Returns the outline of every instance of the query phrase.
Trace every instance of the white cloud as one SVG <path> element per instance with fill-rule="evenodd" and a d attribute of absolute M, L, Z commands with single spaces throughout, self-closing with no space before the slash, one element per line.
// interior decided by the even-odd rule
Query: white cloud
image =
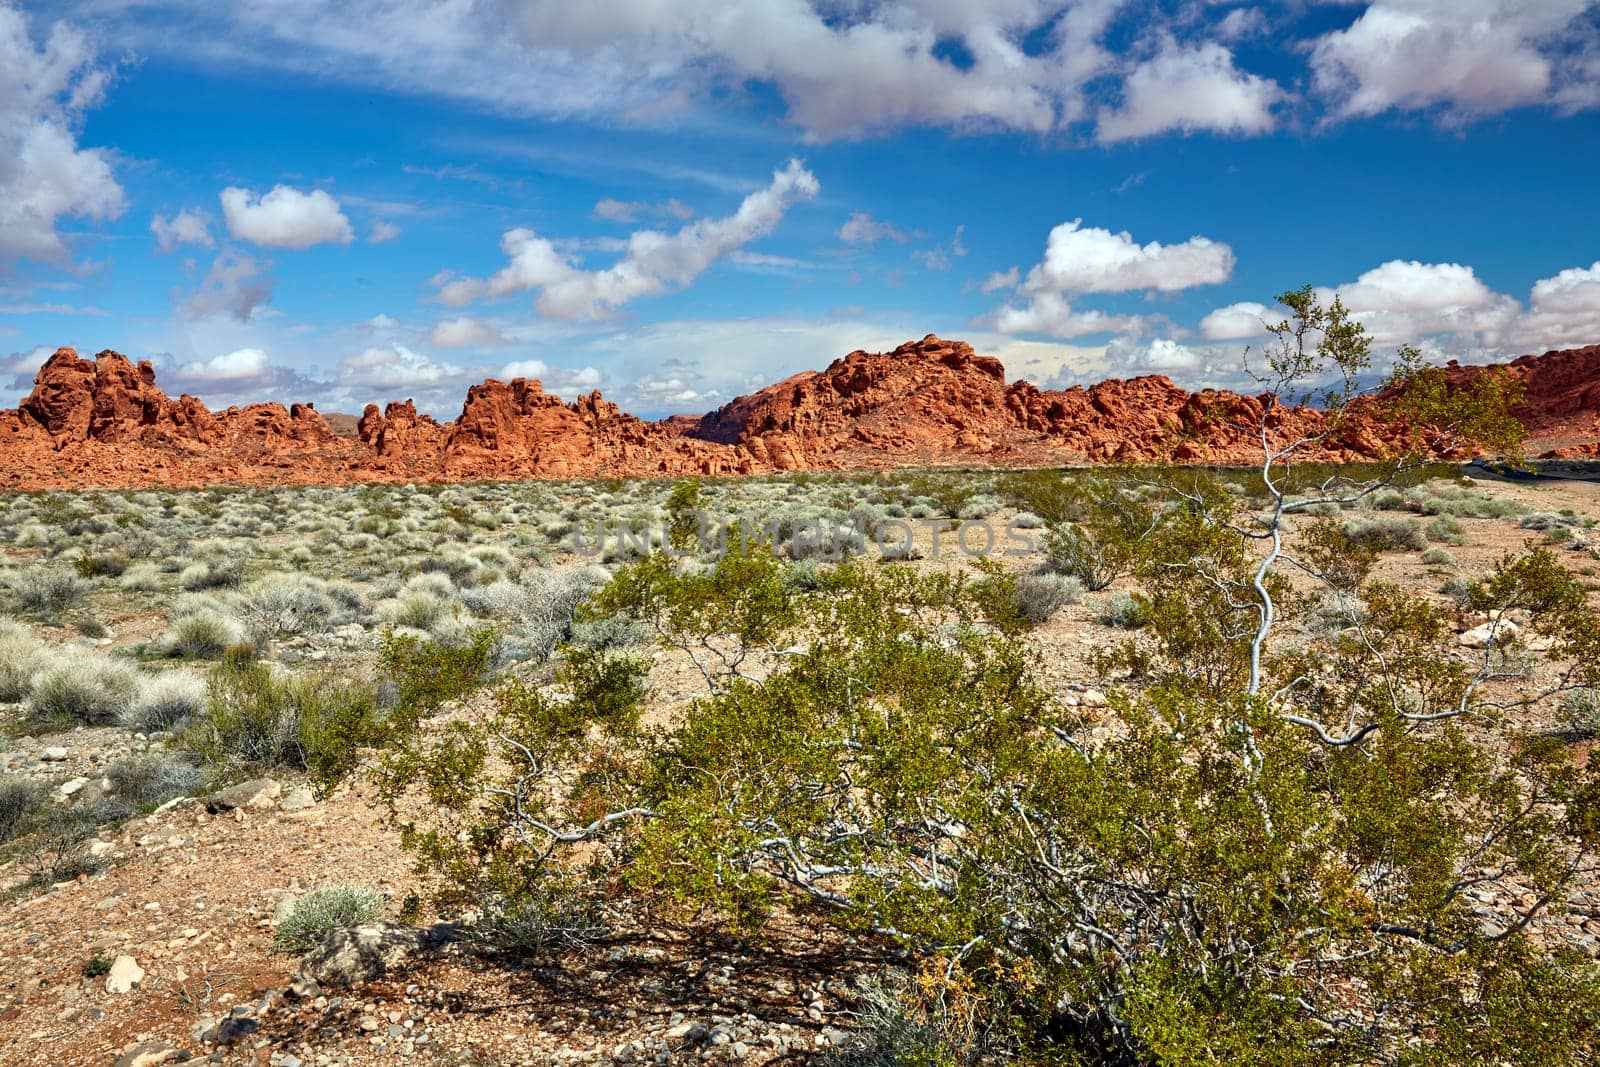
<path fill-rule="evenodd" d="M 470 316 L 460 316 L 436 324 L 427 336 L 428 343 L 443 348 L 453 348 L 471 346 L 496 345 L 508 343 L 508 338 L 497 329 Z"/>
<path fill-rule="evenodd" d="M 185 363 L 177 370 L 176 378 L 190 382 L 236 382 L 263 378 L 271 374 L 272 368 L 267 352 L 258 348 L 244 348 L 203 361 Z"/>
<path fill-rule="evenodd" d="M 110 157 L 104 149 L 78 147 L 77 136 L 85 112 L 100 102 L 111 73 L 94 65 L 94 50 L 83 35 L 63 23 L 56 23 L 40 46 L 33 44 L 25 14 L 11 6 L 0 5 L 0 264 L 23 257 L 60 267 L 70 266 L 70 255 L 56 225 L 62 217 L 107 220 L 119 217 L 127 207 L 124 194 L 113 174 Z"/>
<path fill-rule="evenodd" d="M 510 379 L 522 378 L 537 379 L 545 375 L 550 369 L 549 365 L 539 359 L 516 361 L 505 364 L 501 369 L 500 373 L 503 378 Z"/>
<path fill-rule="evenodd" d="M 386 243 L 399 237 L 403 230 L 398 226 L 385 220 L 380 219 L 373 222 L 369 230 L 368 242 L 374 244 Z"/>
<path fill-rule="evenodd" d="M 1110 293 L 1143 290 L 1174 291 L 1226 281 L 1235 263 L 1233 250 L 1226 244 L 1197 235 L 1179 244 L 1165 245 L 1155 241 L 1139 246 L 1127 231 L 1117 233 L 1101 228 L 1082 228 L 1080 218 L 1051 229 L 1043 261 L 1030 271 L 1021 289 L 1027 293 Z"/>
<path fill-rule="evenodd" d="M 152 0 L 116 24 L 131 47 L 223 65 L 249 64 L 467 100 L 498 110 L 552 116 L 609 115 L 644 121 L 702 102 L 739 97 L 751 83 L 767 87 L 785 102 L 789 120 L 818 138 L 850 136 L 907 125 L 1048 132 L 1078 118 L 1084 112 L 1083 87 L 1110 66 L 1100 41 L 1125 0 L 993 0 L 989 2 L 785 0 L 731 5 L 721 0 L 585 4 L 559 0 L 479 0 L 470 4 L 430 0 L 355 0 L 312 12 L 298 3 L 213 4 L 203 0 Z M 206 35 L 173 33 L 171 25 L 204 22 Z"/>
<path fill-rule="evenodd" d="M 1076 311 L 1060 293 L 1038 293 L 1023 307 L 1008 305 L 998 310 L 994 317 L 995 328 L 1003 334 L 1022 333 L 1037 333 L 1062 339 L 1068 339 L 1091 334 L 1136 328 L 1140 320 L 1133 316 L 1107 314 L 1097 310 Z"/>
<path fill-rule="evenodd" d="M 260 197 L 252 191 L 237 187 L 224 188 L 219 197 L 230 235 L 261 246 L 304 249 L 323 243 L 347 244 L 354 240 L 354 231 L 335 198 L 320 189 L 302 192 L 286 185 L 279 185 Z"/>
<path fill-rule="evenodd" d="M 1004 289 L 1013 289 L 1019 286 L 1021 280 L 1019 268 L 1014 266 L 1003 272 L 994 272 L 978 286 L 979 290 L 983 293 L 988 294 Z"/>
<path fill-rule="evenodd" d="M 659 202 L 624 201 L 606 197 L 596 203 L 592 213 L 594 217 L 609 221 L 631 223 L 642 217 L 668 218 L 685 221 L 693 216 L 694 210 L 686 204 L 674 198 Z"/>
<path fill-rule="evenodd" d="M 1142 348 L 1134 358 L 1134 365 L 1155 372 L 1186 371 L 1202 367 L 1204 360 L 1202 354 L 1171 339 L 1154 339 Z"/>
<path fill-rule="evenodd" d="M 904 232 L 890 223 L 873 218 L 869 213 L 855 211 L 839 229 L 837 235 L 842 242 L 853 245 L 858 244 L 872 245 L 887 238 L 903 245 L 908 237 Z"/>
<path fill-rule="evenodd" d="M 231 249 L 226 249 L 216 257 L 200 287 L 188 297 L 184 307 L 185 314 L 192 318 L 204 318 L 223 312 L 242 322 L 250 320 L 257 310 L 270 303 L 275 282 L 267 273 L 271 266 L 270 261 L 259 260 Z"/>
<path fill-rule="evenodd" d="M 1202 131 L 1248 135 L 1266 133 L 1276 126 L 1273 107 L 1286 97 L 1282 89 L 1272 80 L 1238 70 L 1230 50 L 1212 41 L 1191 49 L 1169 42 L 1157 56 L 1139 65 L 1124 81 L 1120 107 L 1100 109 L 1096 135 L 1101 142 L 1108 144 L 1177 131 L 1187 134 Z"/>
<path fill-rule="evenodd" d="M 1453 263 L 1427 264 L 1416 261 L 1391 260 L 1360 275 L 1355 282 L 1342 285 L 1334 291 L 1377 341 L 1409 341 L 1432 334 L 1473 334 L 1495 339 L 1513 322 L 1519 309 L 1515 299 L 1495 292 L 1475 275 L 1471 266 Z M 1319 294 L 1326 302 L 1334 294 L 1324 291 Z"/>
<path fill-rule="evenodd" d="M 1346 29 L 1331 32 L 1317 41 L 1310 55 L 1316 89 L 1345 117 L 1372 116 L 1391 109 L 1410 110 L 1442 108 L 1458 118 L 1498 113 L 1515 107 L 1565 101 L 1568 106 L 1583 106 L 1586 55 L 1570 48 L 1569 26 L 1593 6 L 1593 0 L 1376 0 Z"/>
<path fill-rule="evenodd" d="M 508 231 L 500 243 L 511 262 L 485 281 L 462 277 L 443 282 L 438 299 L 452 307 L 527 291 L 537 291 L 536 306 L 543 315 L 558 319 L 597 319 L 634 300 L 688 285 L 719 259 L 772 231 L 794 202 L 813 198 L 820 188 L 814 176 L 794 160 L 774 174 L 770 185 L 746 196 L 733 216 L 701 220 L 670 234 L 652 230 L 636 231 L 628 237 L 626 253 L 620 261 L 604 270 L 586 271 L 574 266 L 551 241 L 525 228 Z"/>
<path fill-rule="evenodd" d="M 347 386 L 400 390 L 460 383 L 474 376 L 475 372 L 454 364 L 435 361 L 401 344 L 370 347 L 342 361 L 339 382 Z"/>
<path fill-rule="evenodd" d="M 1200 329 L 1202 336 L 1209 340 L 1227 340 L 1257 337 L 1265 332 L 1264 324 L 1267 320 L 1269 309 L 1260 303 L 1245 301 L 1213 310 L 1201 320 Z"/>
<path fill-rule="evenodd" d="M 1532 349 L 1546 350 L 1552 348 L 1581 346 L 1600 343 L 1600 260 L 1587 268 L 1576 267 L 1563 270 L 1551 277 L 1536 281 L 1531 290 L 1528 310 L 1516 324 L 1514 331 L 1518 343 Z"/>
<path fill-rule="evenodd" d="M 201 210 L 186 208 L 169 217 L 156 215 L 151 218 L 150 229 L 156 239 L 158 252 L 171 253 L 186 244 L 212 249 L 216 244 L 210 232 L 208 218 Z"/>

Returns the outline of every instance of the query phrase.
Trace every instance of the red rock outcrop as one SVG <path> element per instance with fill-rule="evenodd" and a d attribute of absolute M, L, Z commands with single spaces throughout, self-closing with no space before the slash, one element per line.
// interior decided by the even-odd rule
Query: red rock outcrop
<path fill-rule="evenodd" d="M 22 489 L 272 482 L 297 483 L 498 478 L 682 475 L 929 465 L 1018 466 L 1088 462 L 1246 462 L 1256 457 L 1260 422 L 1288 434 L 1322 427 L 1321 412 L 1225 391 L 1190 392 L 1157 375 L 1047 392 L 1026 381 L 1007 383 L 1002 364 L 965 344 L 929 336 L 886 353 L 853 352 L 820 371 L 801 373 L 701 416 L 678 416 L 652 423 L 625 413 L 597 392 L 567 403 L 531 379 L 489 380 L 470 389 L 457 420 L 441 424 L 406 401 L 367 405 L 351 436 L 338 434 L 311 404 L 255 404 L 214 413 L 192 395 L 171 399 L 157 386 L 153 366 L 108 351 L 88 361 L 61 349 L 41 367 L 31 394 L 13 411 L 0 412 L 0 488 Z M 1600 346 L 1520 358 L 1506 367 L 1527 385 L 1520 416 L 1529 427 L 1535 450 L 1566 456 L 1600 455 Z M 1368 459 L 1384 448 L 1385 426 L 1370 418 L 1354 420 L 1323 452 L 1330 459 Z M 1457 386 L 1468 384 L 1484 368 L 1449 366 L 1446 376 Z"/>

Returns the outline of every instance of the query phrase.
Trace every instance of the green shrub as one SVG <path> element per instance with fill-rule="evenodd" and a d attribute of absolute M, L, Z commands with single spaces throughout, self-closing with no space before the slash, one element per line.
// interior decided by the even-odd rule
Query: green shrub
<path fill-rule="evenodd" d="M 1429 541 L 1458 545 L 1466 544 L 1468 539 L 1459 520 L 1449 515 L 1440 515 L 1429 522 L 1425 528 L 1425 535 Z"/>
<path fill-rule="evenodd" d="M 190 724 L 182 736 L 182 745 L 211 767 L 257 769 L 286 768 L 304 770 L 321 786 L 329 786 L 355 767 L 360 747 L 375 743 L 381 735 L 382 723 L 373 692 L 359 682 L 325 675 L 291 674 L 262 661 L 246 661 L 215 667 L 208 682 L 209 701 L 204 714 Z"/>
<path fill-rule="evenodd" d="M 57 724 L 90 725 L 108 725 L 116 723 L 129 711 L 138 689 L 139 675 L 133 667 L 104 657 L 86 653 L 72 653 L 53 660 L 38 673 L 28 703 L 29 712 L 38 719 Z"/>
<path fill-rule="evenodd" d="M 1453 556 L 1448 550 L 1441 547 L 1432 547 L 1423 552 L 1421 556 L 1421 561 L 1430 566 L 1448 566 L 1453 565 L 1455 561 Z"/>
<path fill-rule="evenodd" d="M 321 627 L 335 609 L 335 603 L 322 580 L 298 573 L 273 573 L 254 580 L 242 587 L 235 601 L 238 612 L 251 639 L 264 649 L 278 637 Z"/>
<path fill-rule="evenodd" d="M 274 935 L 274 947 L 277 951 L 303 953 L 317 946 L 334 930 L 360 925 L 376 918 L 382 910 L 383 896 L 369 889 L 345 885 L 330 885 L 315 890 L 294 902 L 289 913 L 278 925 Z"/>
<path fill-rule="evenodd" d="M 1136 630 L 1149 625 L 1152 620 L 1150 601 L 1143 594 L 1118 591 L 1105 601 L 1100 610 L 1098 617 L 1102 624 L 1119 629 Z"/>
<path fill-rule="evenodd" d="M 73 563 L 74 570 L 78 576 L 87 579 L 102 577 L 118 577 L 123 574 L 127 567 L 127 560 L 119 554 L 110 552 L 92 554 L 84 551 Z"/>
<path fill-rule="evenodd" d="M 181 588 L 191 591 L 198 591 L 238 587 L 242 578 L 244 564 L 240 561 L 207 561 L 192 564 L 184 568 L 180 573 L 178 581 Z"/>

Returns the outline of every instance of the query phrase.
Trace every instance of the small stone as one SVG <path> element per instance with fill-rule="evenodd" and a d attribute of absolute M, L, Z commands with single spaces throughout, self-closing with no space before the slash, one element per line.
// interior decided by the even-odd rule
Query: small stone
<path fill-rule="evenodd" d="M 316 802 L 313 792 L 309 787 L 302 785 L 294 788 L 285 793 L 277 806 L 283 811 L 297 811 L 307 809 L 315 806 Z"/>
<path fill-rule="evenodd" d="M 69 753 L 68 749 L 58 746 L 51 746 L 43 749 L 40 754 L 40 759 L 45 762 L 61 762 L 66 761 L 69 757 Z"/>
<path fill-rule="evenodd" d="M 145 972 L 132 956 L 123 954 L 115 958 L 107 974 L 105 986 L 107 992 L 115 994 L 126 994 L 143 980 Z"/>
<path fill-rule="evenodd" d="M 1086 689 L 1081 695 L 1081 705 L 1088 707 L 1104 707 L 1108 702 L 1107 694 L 1097 689 Z"/>
<path fill-rule="evenodd" d="M 114 1067 L 154 1067 L 175 1062 L 184 1058 L 183 1053 L 177 1048 L 156 1042 L 141 1042 L 126 1050 L 114 1063 Z"/>
<path fill-rule="evenodd" d="M 90 779 L 81 776 L 72 779 L 62 784 L 59 788 L 60 794 L 64 797 L 71 797 L 83 790 L 90 782 Z"/>
<path fill-rule="evenodd" d="M 283 791 L 280 783 L 272 779 L 257 779 L 238 784 L 219 791 L 206 798 L 206 809 L 213 814 L 245 808 L 272 808 Z"/>

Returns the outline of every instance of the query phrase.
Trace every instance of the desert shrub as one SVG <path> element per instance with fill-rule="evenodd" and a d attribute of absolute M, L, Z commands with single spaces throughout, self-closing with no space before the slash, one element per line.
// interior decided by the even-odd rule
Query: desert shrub
<path fill-rule="evenodd" d="M 1564 528 L 1582 527 L 1586 521 L 1574 514 L 1551 512 L 1540 512 L 1524 516 L 1518 524 L 1520 528 L 1537 531 L 1549 531 Z"/>
<path fill-rule="evenodd" d="M 331 885 L 319 888 L 294 902 L 289 913 L 279 924 L 274 935 L 274 948 L 279 951 L 303 953 L 317 946 L 333 931 L 371 921 L 381 913 L 384 898 L 374 890 L 346 885 Z"/>
<path fill-rule="evenodd" d="M 1564 695 L 1560 703 L 1561 720 L 1566 729 L 1579 738 L 1592 738 L 1600 735 L 1600 687 L 1582 687 Z"/>
<path fill-rule="evenodd" d="M 608 581 L 610 577 L 604 569 L 590 566 L 576 566 L 530 572 L 522 582 L 527 597 L 518 613 L 517 631 L 528 641 L 536 658 L 546 659 L 557 645 L 570 637 L 580 604 Z"/>
<path fill-rule="evenodd" d="M 178 583 L 183 590 L 198 591 L 238 587 L 242 578 L 243 562 L 229 560 L 225 561 L 205 561 L 192 564 L 183 568 L 179 575 Z"/>
<path fill-rule="evenodd" d="M 265 769 L 277 767 L 304 770 L 319 784 L 326 785 L 347 773 L 356 763 L 359 748 L 373 743 L 380 735 L 382 723 L 373 691 L 356 681 L 317 674 L 290 674 L 260 660 L 218 665 L 208 680 L 209 702 L 204 712 L 182 734 L 182 746 L 211 767 Z"/>
<path fill-rule="evenodd" d="M 1387 517 L 1353 518 L 1344 522 L 1344 534 L 1354 544 L 1382 551 L 1424 550 L 1428 545 L 1420 523 L 1412 518 Z"/>
<path fill-rule="evenodd" d="M 1063 492 L 1066 499 L 1058 504 L 1071 518 L 1055 523 L 1044 536 L 1042 543 L 1046 569 L 1078 579 L 1088 591 L 1100 591 L 1133 569 L 1163 517 L 1153 503 L 1136 490 L 1112 478 L 1086 477 L 1071 482 Z"/>
<path fill-rule="evenodd" d="M 900 981 L 893 984 L 870 978 L 858 984 L 854 1031 L 847 1041 L 818 1058 L 822 1067 L 957 1067 L 985 1062 L 983 1036 L 975 1031 L 980 1022 L 970 1005 L 964 1004 L 960 989 L 929 995 L 943 983 Z"/>
<path fill-rule="evenodd" d="M 186 672 L 170 671 L 142 678 L 137 695 L 123 720 L 124 725 L 137 732 L 148 734 L 172 729 L 197 716 L 205 710 L 208 698 L 206 685 L 202 679 Z"/>
<path fill-rule="evenodd" d="M 176 616 L 162 637 L 160 647 L 170 655 L 200 659 L 214 659 L 244 638 L 244 629 L 236 620 L 219 612 L 204 609 L 195 613 Z"/>
<path fill-rule="evenodd" d="M 1149 625 L 1152 619 L 1149 599 L 1141 594 L 1127 591 L 1117 591 L 1103 603 L 1098 614 L 1098 619 L 1102 624 L 1115 628 L 1129 630 L 1137 630 Z"/>
<path fill-rule="evenodd" d="M 489 674 L 498 637 L 493 628 L 483 627 L 477 630 L 471 642 L 454 646 L 440 645 L 410 634 L 390 634 L 383 639 L 379 654 L 380 671 L 394 690 L 393 703 L 405 714 L 413 717 L 432 713 L 449 701 L 457 699 L 476 688 Z"/>
<path fill-rule="evenodd" d="M 570 639 L 574 645 L 600 650 L 628 648 L 648 642 L 652 635 L 646 624 L 619 614 L 577 620 L 572 625 Z"/>
<path fill-rule="evenodd" d="M 89 587 L 87 582 L 70 571 L 52 566 L 40 566 L 19 571 L 7 576 L 6 581 L 19 611 L 52 618 L 78 604 L 85 596 Z"/>
<path fill-rule="evenodd" d="M 1440 588 L 1442 593 L 1453 600 L 1459 605 L 1464 607 L 1477 591 L 1479 583 L 1472 579 L 1462 575 L 1451 575 L 1445 579 Z"/>
<path fill-rule="evenodd" d="M 433 594 L 424 592 L 413 592 L 379 602 L 374 608 L 374 613 L 378 620 L 387 625 L 427 631 L 440 621 L 450 609 L 451 601 Z"/>
<path fill-rule="evenodd" d="M 108 658 L 87 653 L 72 653 L 54 659 L 39 672 L 28 700 L 28 708 L 31 715 L 50 723 L 84 725 L 107 725 L 117 723 L 130 707 L 137 693 L 139 676 L 133 667 Z"/>
<path fill-rule="evenodd" d="M 155 565 L 148 563 L 139 563 L 128 568 L 120 578 L 118 584 L 122 590 L 132 592 L 155 592 L 161 589 L 160 569 Z"/>
<path fill-rule="evenodd" d="M 27 627 L 21 624 L 0 620 L 0 702 L 14 702 L 24 700 L 31 691 L 34 676 L 48 661 L 48 650 Z"/>
<path fill-rule="evenodd" d="M 30 783 L 20 778 L 9 776 L 0 777 L 0 844 L 10 841 L 24 831 L 30 818 L 37 806 L 39 798 L 38 790 Z"/>
<path fill-rule="evenodd" d="M 1421 561 L 1425 564 L 1432 566 L 1449 566 L 1455 563 L 1454 557 L 1447 549 L 1440 547 L 1433 547 L 1424 551 L 1421 556 Z"/>
<path fill-rule="evenodd" d="M 1404 493 L 1394 488 L 1384 488 L 1373 493 L 1368 497 L 1370 507 L 1377 510 L 1401 510 L 1405 507 L 1407 502 Z"/>
<path fill-rule="evenodd" d="M 1033 623 L 1042 623 L 1051 617 L 1063 607 L 1080 602 L 1083 595 L 1083 585 L 1077 578 L 1067 575 L 1045 573 L 1021 575 L 1017 580 L 1016 587 L 1017 610 L 1024 618 Z"/>
<path fill-rule="evenodd" d="M 1029 511 L 1020 511 L 1013 518 L 1011 524 L 1020 529 L 1038 529 L 1047 525 L 1046 520 L 1039 515 Z"/>
<path fill-rule="evenodd" d="M 526 592 L 520 584 L 504 577 L 493 582 L 462 591 L 460 597 L 462 603 L 476 615 L 500 619 L 513 619 L 521 609 L 526 597 Z"/>
<path fill-rule="evenodd" d="M 85 551 L 72 563 L 75 572 L 78 576 L 87 579 L 102 577 L 118 577 L 123 574 L 127 567 L 127 560 L 120 554 L 113 552 L 92 553 Z"/>
<path fill-rule="evenodd" d="M 147 752 L 128 756 L 109 764 L 103 776 L 111 783 L 111 796 L 136 808 L 159 805 L 171 799 L 192 793 L 201 783 L 201 771 L 194 763 L 169 753 Z"/>
<path fill-rule="evenodd" d="M 1467 537 L 1459 520 L 1449 515 L 1441 515 L 1428 522 L 1424 530 L 1426 538 L 1430 541 L 1459 545 L 1467 544 Z"/>
<path fill-rule="evenodd" d="M 251 639 L 259 646 L 267 647 L 275 638 L 320 627 L 335 610 L 335 603 L 322 580 L 298 573 L 275 573 L 262 576 L 244 586 L 236 597 L 237 610 Z"/>
<path fill-rule="evenodd" d="M 961 504 L 954 517 L 967 521 L 983 520 L 994 514 L 1001 507 L 1001 502 L 998 497 L 988 494 L 976 494 Z"/>

